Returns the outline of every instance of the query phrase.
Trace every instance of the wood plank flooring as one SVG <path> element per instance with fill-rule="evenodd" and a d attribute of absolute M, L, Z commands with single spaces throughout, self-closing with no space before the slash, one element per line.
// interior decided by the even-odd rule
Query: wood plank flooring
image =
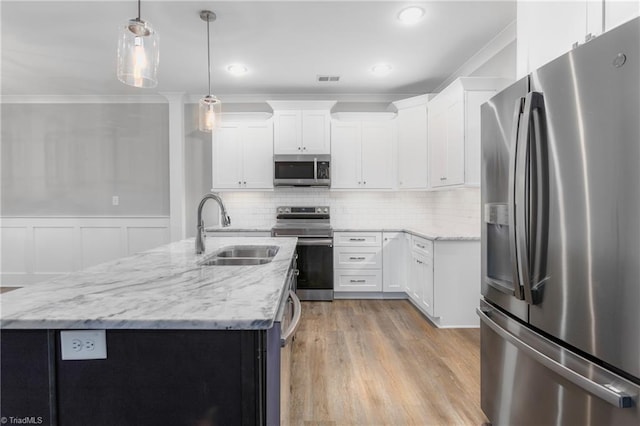
<path fill-rule="evenodd" d="M 292 397 L 289 424 L 310 426 L 351 425 L 480 425 L 487 421 L 480 408 L 480 374 L 479 329 L 437 329 L 406 300 L 337 300 L 333 302 L 303 302 L 303 315 L 293 348 Z"/>

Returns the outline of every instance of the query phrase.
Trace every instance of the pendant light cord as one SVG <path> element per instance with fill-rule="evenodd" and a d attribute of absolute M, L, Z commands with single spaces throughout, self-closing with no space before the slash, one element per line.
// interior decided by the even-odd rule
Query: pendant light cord
<path fill-rule="evenodd" d="M 141 21 L 141 0 L 138 0 L 138 16 L 137 21 Z"/>
<path fill-rule="evenodd" d="M 208 19 L 207 22 L 207 47 L 208 69 L 208 95 L 211 96 L 211 80 L 210 49 L 210 23 Z"/>

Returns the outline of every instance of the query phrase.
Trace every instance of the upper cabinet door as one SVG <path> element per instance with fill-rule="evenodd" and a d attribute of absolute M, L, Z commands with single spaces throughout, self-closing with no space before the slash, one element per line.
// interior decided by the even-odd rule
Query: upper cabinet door
<path fill-rule="evenodd" d="M 395 121 L 388 120 L 388 121 L 373 122 L 363 121 L 361 124 L 361 133 L 362 189 L 388 189 L 393 187 L 392 171 L 394 170 L 393 165 L 394 160 L 393 155 L 393 141 L 396 128 Z"/>
<path fill-rule="evenodd" d="M 598 9 L 590 6 L 587 0 L 569 1 L 564 1 L 517 1 L 517 67 L 516 72 L 518 80 L 524 76 L 552 60 L 571 50 L 574 43 L 583 43 L 591 25 L 588 24 L 588 11 L 594 11 Z"/>
<path fill-rule="evenodd" d="M 306 111 L 302 111 L 302 152 L 305 154 L 330 154 L 330 115 L 329 111 L 319 110 L 310 110 Z"/>
<path fill-rule="evenodd" d="M 398 187 L 401 189 L 426 189 L 428 184 L 427 147 L 427 110 L 426 105 L 413 107 L 399 110 L 397 119 L 398 133 Z"/>
<path fill-rule="evenodd" d="M 243 134 L 243 187 L 255 189 L 268 189 L 273 188 L 273 128 L 271 120 L 266 122 L 246 124 Z"/>
<path fill-rule="evenodd" d="M 215 131 L 213 137 L 213 148 L 212 152 L 213 160 L 213 188 L 218 189 L 237 189 L 242 187 L 242 161 L 241 157 L 242 147 L 241 126 L 237 124 L 223 123 L 220 128 Z"/>
<path fill-rule="evenodd" d="M 605 32 L 620 25 L 640 15 L 640 1 L 636 0 L 623 1 L 617 0 L 606 0 L 604 13 L 605 15 Z"/>
<path fill-rule="evenodd" d="M 331 187 L 337 189 L 360 189 L 362 180 L 361 175 L 361 150 L 360 141 L 361 139 L 359 122 L 343 122 L 333 121 L 331 125 L 331 148 L 332 152 L 331 161 Z"/>
<path fill-rule="evenodd" d="M 447 107 L 446 112 L 446 179 L 441 183 L 444 185 L 459 185 L 465 183 L 465 110 L 464 97 L 461 96 L 452 100 Z"/>
<path fill-rule="evenodd" d="M 273 116 L 274 122 L 274 154 L 302 154 L 302 112 L 297 110 L 282 110 L 280 111 L 275 111 Z"/>
<path fill-rule="evenodd" d="M 433 188 L 464 185 L 471 186 L 478 186 L 480 179 L 480 105 L 493 96 L 496 92 L 504 87 L 505 81 L 500 79 L 482 78 L 461 78 L 455 81 L 429 102 L 428 133 L 430 185 Z"/>
<path fill-rule="evenodd" d="M 429 157 L 428 168 L 430 176 L 431 187 L 437 187 L 445 185 L 447 174 L 447 132 L 448 122 L 447 109 L 444 105 L 440 104 L 429 107 L 429 125 L 428 129 L 429 149 Z"/>

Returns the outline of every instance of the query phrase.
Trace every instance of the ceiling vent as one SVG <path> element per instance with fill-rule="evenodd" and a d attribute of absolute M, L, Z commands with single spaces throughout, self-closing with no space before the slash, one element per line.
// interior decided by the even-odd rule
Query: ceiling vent
<path fill-rule="evenodd" d="M 339 82 L 340 78 L 340 76 L 322 75 L 318 75 L 316 80 L 320 83 L 335 83 Z"/>

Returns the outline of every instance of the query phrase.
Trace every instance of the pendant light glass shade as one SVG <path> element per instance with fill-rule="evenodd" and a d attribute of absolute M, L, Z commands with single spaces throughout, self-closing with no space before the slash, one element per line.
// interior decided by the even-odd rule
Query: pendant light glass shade
<path fill-rule="evenodd" d="M 211 94 L 211 66 L 210 43 L 210 22 L 215 21 L 216 17 L 215 13 L 207 10 L 200 11 L 200 18 L 207 23 L 207 47 L 208 79 L 208 94 L 201 98 L 199 102 L 199 130 L 205 132 L 211 132 L 216 129 L 219 125 L 221 109 L 221 101 L 215 96 Z"/>
<path fill-rule="evenodd" d="M 159 59 L 159 36 L 149 23 L 142 20 L 138 17 L 130 20 L 121 28 L 118 44 L 117 57 L 117 77 L 123 83 L 131 86 L 143 88 L 151 88 L 156 87 L 158 82 L 157 75 Z"/>
<path fill-rule="evenodd" d="M 199 100 L 199 130 L 205 132 L 211 132 L 218 126 L 220 118 L 221 108 L 221 101 L 212 95 L 207 95 Z"/>

